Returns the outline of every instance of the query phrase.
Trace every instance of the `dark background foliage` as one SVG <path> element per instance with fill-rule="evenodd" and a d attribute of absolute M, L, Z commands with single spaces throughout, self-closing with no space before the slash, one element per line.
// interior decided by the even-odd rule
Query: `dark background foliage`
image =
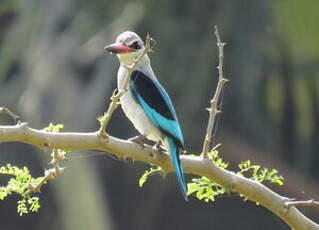
<path fill-rule="evenodd" d="M 115 86 L 118 63 L 115 57 L 105 52 L 102 47 L 114 40 L 118 34 L 126 30 L 137 31 L 143 38 L 148 31 L 158 42 L 151 57 L 154 71 L 173 99 L 185 137 L 188 152 L 198 154 L 202 146 L 208 115 L 205 109 L 208 105 L 217 81 L 217 51 L 213 34 L 213 25 L 219 25 L 222 40 L 228 42 L 225 51 L 225 76 L 231 80 L 223 94 L 223 112 L 218 123 L 218 130 L 214 136 L 214 144 L 221 142 L 220 153 L 235 168 L 239 162 L 249 159 L 255 163 L 270 168 L 276 168 L 286 177 L 286 186 L 273 188 L 282 195 L 306 199 L 318 197 L 319 128 L 318 79 L 319 70 L 318 13 L 319 2 L 315 0 L 300 1 L 296 0 L 259 1 L 253 0 L 221 1 L 200 0 L 196 1 L 168 0 L 157 1 L 97 0 L 0 0 L 0 105 L 9 107 L 36 128 L 44 128 L 50 121 L 65 124 L 65 130 L 86 132 L 98 129 L 96 118 L 104 112 L 111 94 Z M 284 223 L 266 209 L 251 202 L 244 202 L 236 195 L 223 196 L 213 203 L 204 203 L 192 198 L 186 204 L 179 192 L 173 175 L 169 175 L 164 179 L 154 175 L 142 189 L 138 188 L 138 179 L 147 166 L 137 162 L 115 160 L 102 153 L 91 152 L 71 153 L 71 159 L 65 163 L 67 170 L 65 174 L 45 187 L 40 195 L 43 206 L 39 213 L 18 217 L 16 210 L 16 197 L 0 202 L 0 229 L 73 229 L 140 229 L 289 229 Z M 30 168 L 34 175 L 40 176 L 47 165 L 49 150 L 45 152 L 23 144 L 13 143 L 7 144 L 1 143 L 0 148 L 0 164 L 12 163 Z M 108 132 L 112 135 L 122 138 L 132 137 L 136 132 L 119 109 L 112 119 Z M 318 208 L 305 208 L 304 213 L 318 222 Z M 0 124 L 10 124 L 10 118 L 1 115 Z M 6 178 L 0 178 L 4 184 Z"/>

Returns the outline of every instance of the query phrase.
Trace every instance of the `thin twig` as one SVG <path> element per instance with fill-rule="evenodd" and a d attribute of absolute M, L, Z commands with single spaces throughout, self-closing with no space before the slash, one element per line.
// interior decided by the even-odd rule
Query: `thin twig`
<path fill-rule="evenodd" d="M 61 150 L 55 149 L 54 148 L 51 154 L 52 159 L 50 163 L 49 164 L 53 167 L 44 171 L 44 176 L 40 181 L 39 183 L 30 185 L 26 192 L 25 191 L 24 195 L 29 195 L 33 193 L 40 192 L 43 185 L 47 183 L 48 181 L 52 180 L 58 176 L 62 175 L 62 172 L 63 174 L 65 168 L 61 167 L 60 166 L 60 162 L 64 161 L 65 159 L 65 152 Z"/>
<path fill-rule="evenodd" d="M 285 202 L 285 206 L 288 208 L 292 207 L 290 206 L 296 206 L 294 207 L 299 206 L 319 206 L 319 201 L 316 201 L 313 199 L 305 201 L 289 201 Z"/>
<path fill-rule="evenodd" d="M 212 137 L 212 132 L 214 127 L 215 119 L 217 115 L 217 114 L 221 112 L 218 108 L 218 103 L 224 84 L 229 80 L 223 77 L 223 66 L 224 50 L 224 46 L 227 44 L 222 42 L 221 41 L 219 34 L 218 28 L 215 24 L 215 35 L 217 40 L 217 44 L 219 52 L 219 63 L 217 69 L 218 69 L 219 77 L 217 86 L 213 97 L 211 101 L 210 100 L 211 107 L 207 109 L 209 112 L 209 120 L 208 122 L 206 134 L 203 146 L 202 155 L 203 158 L 207 158 L 207 153 L 208 153 Z"/>
<path fill-rule="evenodd" d="M 9 110 L 8 108 L 4 107 L 0 107 L 0 114 L 5 114 L 11 117 L 15 122 L 16 123 L 18 123 L 20 119 L 20 117 Z"/>
<path fill-rule="evenodd" d="M 151 44 L 154 40 L 147 33 L 147 36 L 145 42 L 145 48 L 138 58 L 134 60 L 132 65 L 130 66 L 125 66 L 127 69 L 127 76 L 126 76 L 123 89 L 119 91 L 116 89 L 111 97 L 111 102 L 107 110 L 104 114 L 102 118 L 99 119 L 100 123 L 100 128 L 99 130 L 100 136 L 107 137 L 106 130 L 106 128 L 113 113 L 116 110 L 120 103 L 120 99 L 123 94 L 127 91 L 131 74 L 132 72 L 142 59 L 147 53 L 152 52 L 152 46 Z"/>

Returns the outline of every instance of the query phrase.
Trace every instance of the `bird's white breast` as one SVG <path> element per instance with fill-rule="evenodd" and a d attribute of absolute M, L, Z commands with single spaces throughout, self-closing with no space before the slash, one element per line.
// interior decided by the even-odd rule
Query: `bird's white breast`
<path fill-rule="evenodd" d="M 132 123 L 137 130 L 142 134 L 146 136 L 150 139 L 155 141 L 162 140 L 162 136 L 160 131 L 151 122 L 140 105 L 136 102 L 130 90 L 127 90 L 122 96 L 120 100 L 122 109 L 127 117 Z M 121 90 L 123 89 L 124 85 L 125 78 L 127 77 L 127 70 L 124 66 L 120 66 L 118 73 L 118 80 L 117 78 L 118 89 Z"/>

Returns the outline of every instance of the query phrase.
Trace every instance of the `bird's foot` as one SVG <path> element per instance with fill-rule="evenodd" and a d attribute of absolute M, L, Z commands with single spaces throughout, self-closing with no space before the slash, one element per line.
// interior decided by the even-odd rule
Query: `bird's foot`
<path fill-rule="evenodd" d="M 161 141 L 160 141 L 156 142 L 156 144 L 154 146 L 155 149 L 159 151 L 164 152 L 165 150 L 164 146 L 163 146 Z"/>
<path fill-rule="evenodd" d="M 142 146 L 143 148 L 144 146 L 143 140 L 147 139 L 146 138 L 146 136 L 144 135 L 139 135 L 135 136 L 131 138 L 130 138 L 127 140 L 138 144 Z"/>

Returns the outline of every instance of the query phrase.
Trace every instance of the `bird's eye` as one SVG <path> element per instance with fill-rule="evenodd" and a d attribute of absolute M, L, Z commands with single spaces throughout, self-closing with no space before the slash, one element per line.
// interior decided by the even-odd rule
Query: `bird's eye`
<path fill-rule="evenodd" d="M 138 41 L 136 41 L 132 43 L 129 47 L 137 50 L 141 48 L 141 47 L 138 43 Z"/>

